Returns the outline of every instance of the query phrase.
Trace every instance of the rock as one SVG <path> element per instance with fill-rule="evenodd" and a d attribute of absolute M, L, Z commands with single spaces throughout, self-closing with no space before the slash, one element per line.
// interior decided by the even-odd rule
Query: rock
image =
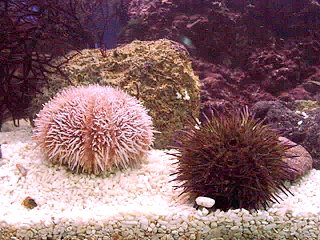
<path fill-rule="evenodd" d="M 203 216 L 207 216 L 209 214 L 209 210 L 207 208 L 203 208 L 202 210 L 202 214 Z"/>
<path fill-rule="evenodd" d="M 28 172 L 28 171 L 23 165 L 18 163 L 17 165 L 16 163 L 16 167 L 19 172 L 21 175 L 21 176 L 26 177 Z"/>
<path fill-rule="evenodd" d="M 188 52 L 181 44 L 164 39 L 156 41 L 133 41 L 132 43 L 107 51 L 102 55 L 98 49 L 85 49 L 79 54 L 74 57 L 64 66 L 63 70 L 70 79 L 70 81 L 55 75 L 49 76 L 49 84 L 42 89 L 43 94 L 40 94 L 33 99 L 32 104 L 32 110 L 35 114 L 41 109 L 42 104 L 46 102 L 62 88 L 70 85 L 86 85 L 90 84 L 109 85 L 123 89 L 129 94 L 139 99 L 144 106 L 149 110 L 149 115 L 153 118 L 155 129 L 161 133 L 155 135 L 155 148 L 165 148 L 173 143 L 171 142 L 174 131 L 183 128 L 192 115 L 198 118 L 200 106 L 200 84 L 198 76 L 194 74 Z"/>
<path fill-rule="evenodd" d="M 313 101 L 297 100 L 292 102 L 274 101 L 261 101 L 256 103 L 251 109 L 256 118 L 263 120 L 266 123 L 270 125 L 275 129 L 283 136 L 300 145 L 308 151 L 312 157 L 313 161 L 312 167 L 316 169 L 320 169 L 320 101 Z"/>
<path fill-rule="evenodd" d="M 319 92 L 320 52 L 320 42 L 319 38 L 320 24 L 320 4 L 314 0 L 290 1 L 263 1 L 259 0 L 247 1 L 240 1 L 178 0 L 172 1 L 155 0 L 151 1 L 129 0 L 126 11 L 130 22 L 120 35 L 120 43 L 128 43 L 135 39 L 146 40 L 153 40 L 164 38 L 180 42 L 188 49 L 193 60 L 193 66 L 201 81 L 201 111 L 207 115 L 211 108 L 218 109 L 238 108 L 247 105 L 251 106 L 258 101 L 280 100 L 291 101 L 299 99 L 306 99 L 315 100 Z"/>
<path fill-rule="evenodd" d="M 38 206 L 34 199 L 28 196 L 28 197 L 25 198 L 22 203 L 23 206 L 28 209 L 32 209 Z"/>
<path fill-rule="evenodd" d="M 284 159 L 283 160 L 288 163 L 289 166 L 293 169 L 296 171 L 292 171 L 292 175 L 288 178 L 288 180 L 293 181 L 304 175 L 310 170 L 312 169 L 312 165 L 313 161 L 311 156 L 307 150 L 303 147 L 300 145 L 298 145 L 286 138 L 282 137 L 278 139 L 289 144 L 290 145 L 295 146 L 288 150 L 288 155 L 294 157 L 288 157 Z"/>
<path fill-rule="evenodd" d="M 210 208 L 214 206 L 215 202 L 215 200 L 211 198 L 207 197 L 200 197 L 202 196 L 198 197 L 197 196 L 196 201 L 195 199 L 197 205 L 200 206 L 207 208 Z"/>
<path fill-rule="evenodd" d="M 247 71 L 250 77 L 254 81 L 258 81 L 263 89 L 268 92 L 276 95 L 282 92 L 292 88 L 298 85 L 300 78 L 298 77 L 301 72 L 301 68 L 298 61 L 293 60 L 292 56 L 286 51 L 281 52 L 269 49 L 267 50 L 262 50 L 258 52 L 254 53 L 248 58 Z"/>

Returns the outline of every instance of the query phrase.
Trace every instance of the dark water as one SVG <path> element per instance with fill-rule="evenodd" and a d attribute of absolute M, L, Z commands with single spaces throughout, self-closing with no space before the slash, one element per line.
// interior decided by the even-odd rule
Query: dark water
<path fill-rule="evenodd" d="M 220 110 L 250 106 L 260 100 L 276 100 L 291 101 L 304 99 L 311 100 L 319 100 L 319 82 L 320 48 L 319 37 L 320 15 L 320 3 L 315 0 L 293 1 L 231 1 L 179 0 L 163 1 L 159 0 L 141 1 L 136 0 L 112 1 L 97 1 L 70 2 L 74 1 L 58 1 L 47 5 L 42 1 L 4 1 L 0 3 L 1 18 L 0 123 L 9 118 L 17 119 L 30 116 L 29 105 L 35 95 L 41 94 L 40 87 L 47 83 L 47 71 L 51 58 L 62 56 L 71 50 L 80 50 L 86 48 L 97 48 L 108 49 L 137 40 L 155 40 L 166 38 L 182 44 L 189 52 L 195 73 L 199 76 L 201 83 L 201 111 L 208 114 L 212 108 Z"/>

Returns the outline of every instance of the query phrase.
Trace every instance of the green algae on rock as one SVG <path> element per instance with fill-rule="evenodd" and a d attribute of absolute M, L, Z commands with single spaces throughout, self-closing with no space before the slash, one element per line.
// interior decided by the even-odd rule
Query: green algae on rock
<path fill-rule="evenodd" d="M 199 79 L 193 72 L 188 53 L 180 44 L 166 39 L 162 39 L 157 41 L 134 41 L 130 44 L 124 45 L 114 49 L 106 51 L 102 55 L 100 50 L 96 49 L 86 49 L 74 57 L 64 66 L 63 70 L 69 79 L 67 80 L 61 77 L 54 76 L 50 76 L 49 84 L 41 90 L 43 94 L 38 96 L 33 100 L 32 111 L 36 114 L 41 108 L 42 104 L 46 102 L 62 88 L 71 85 L 86 85 L 96 83 L 102 85 L 118 86 L 129 94 L 138 98 L 146 108 L 150 110 L 149 114 L 153 118 L 155 129 L 162 133 L 156 135 L 155 148 L 163 148 L 170 144 L 174 132 L 178 129 L 182 128 L 191 114 L 194 116 L 199 116 L 200 100 L 200 86 Z"/>
<path fill-rule="evenodd" d="M 319 108 L 320 107 L 320 103 L 319 101 L 305 100 L 297 100 L 293 102 L 294 107 L 296 111 L 311 111 Z"/>

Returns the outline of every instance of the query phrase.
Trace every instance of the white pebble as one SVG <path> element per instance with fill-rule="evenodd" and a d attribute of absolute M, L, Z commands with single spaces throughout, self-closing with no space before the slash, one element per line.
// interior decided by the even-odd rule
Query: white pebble
<path fill-rule="evenodd" d="M 145 217 L 141 217 L 139 220 L 139 221 L 141 225 L 142 229 L 144 229 L 144 230 L 148 228 L 149 222 L 149 220 Z"/>
<path fill-rule="evenodd" d="M 214 206 L 215 202 L 215 200 L 211 198 L 207 197 L 197 197 L 196 200 L 197 205 L 202 206 L 208 208 L 210 208 Z"/>
<path fill-rule="evenodd" d="M 202 211 L 203 216 L 205 216 L 209 214 L 209 210 L 207 208 L 203 208 Z"/>
<path fill-rule="evenodd" d="M 313 169 L 298 181 L 287 186 L 295 194 L 287 196 L 279 192 L 284 201 L 272 205 L 268 210 L 250 211 L 242 209 L 236 209 L 225 212 L 220 210 L 210 211 L 214 203 L 214 199 L 203 197 L 197 198 L 198 210 L 194 209 L 191 203 L 175 201 L 180 192 L 173 189 L 169 176 L 176 170 L 164 152 L 159 150 L 150 150 L 149 155 L 149 162 L 136 169 L 131 169 L 124 172 L 117 172 L 106 177 L 100 177 L 73 174 L 67 171 L 62 167 L 55 167 L 43 162 L 43 155 L 30 143 L 21 143 L 7 144 L 2 148 L 4 156 L 8 159 L 0 168 L 0 187 L 1 191 L 0 206 L 0 228 L 8 228 L 13 227 L 17 229 L 16 234 L 12 239 L 37 238 L 42 239 L 51 238 L 58 239 L 62 237 L 73 239 L 75 235 L 87 234 L 98 240 L 110 240 L 113 233 L 121 235 L 127 239 L 133 239 L 134 235 L 141 239 L 148 239 L 152 236 L 161 235 L 161 240 L 186 239 L 242 239 L 238 236 L 243 235 L 243 239 L 256 239 L 258 235 L 270 239 L 288 239 L 293 237 L 299 239 L 316 239 L 320 234 L 319 226 L 320 194 L 316 186 L 320 186 L 320 171 Z M 40 207 L 36 210 L 24 209 L 21 205 L 21 198 L 29 195 L 35 198 Z M 25 178 L 19 179 L 16 166 L 19 162 L 29 170 Z M 4 134 L 0 131 L 0 140 Z"/>

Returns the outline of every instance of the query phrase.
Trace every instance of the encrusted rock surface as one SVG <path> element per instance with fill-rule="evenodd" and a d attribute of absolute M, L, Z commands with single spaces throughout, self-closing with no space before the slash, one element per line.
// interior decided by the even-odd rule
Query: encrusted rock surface
<path fill-rule="evenodd" d="M 320 2 L 316 0 L 288 1 L 265 1 L 255 0 L 251 1 L 223 0 L 214 1 L 206 0 L 156 0 L 150 1 L 128 0 L 129 25 L 124 29 L 121 40 L 123 42 L 129 42 L 134 39 L 147 40 L 153 40 L 165 37 L 183 43 L 188 49 L 193 59 L 194 67 L 202 82 L 202 111 L 206 113 L 209 107 L 220 109 L 250 105 L 260 100 L 279 100 L 290 101 L 301 99 L 315 100 L 319 98 L 320 47 Z"/>
<path fill-rule="evenodd" d="M 299 100 L 287 103 L 282 101 L 265 101 L 257 102 L 252 108 L 256 118 L 264 119 L 265 123 L 269 124 L 280 132 L 282 136 L 286 137 L 292 141 L 304 147 L 311 155 L 313 159 L 313 167 L 320 170 L 320 124 L 320 102 L 316 101 L 306 101 Z"/>
<path fill-rule="evenodd" d="M 280 136 L 280 140 L 287 143 L 292 146 L 292 148 L 288 150 L 288 157 L 284 159 L 283 160 L 288 163 L 289 166 L 294 170 L 290 176 L 291 177 L 287 180 L 293 181 L 297 180 L 300 177 L 304 176 L 308 171 L 312 169 L 312 167 L 313 161 L 311 156 L 305 148 L 300 145 L 298 145 L 295 143 L 286 138 Z"/>
<path fill-rule="evenodd" d="M 64 70 L 70 81 L 55 76 L 51 76 L 48 86 L 42 89 L 43 94 L 36 97 L 33 101 L 32 111 L 37 113 L 44 102 L 48 101 L 55 93 L 63 87 L 70 85 L 85 85 L 95 83 L 102 85 L 108 85 L 117 86 L 123 89 L 129 94 L 138 98 L 146 108 L 150 110 L 150 114 L 154 121 L 155 130 L 162 132 L 160 134 L 156 134 L 155 147 L 160 148 L 166 147 L 171 143 L 171 139 L 174 131 L 181 128 L 190 117 L 191 114 L 196 117 L 199 115 L 200 102 L 200 85 L 198 77 L 194 74 L 188 54 L 184 47 L 178 43 L 164 39 L 156 41 L 136 41 L 118 48 L 102 53 L 96 49 L 86 49 L 69 61 Z"/>

